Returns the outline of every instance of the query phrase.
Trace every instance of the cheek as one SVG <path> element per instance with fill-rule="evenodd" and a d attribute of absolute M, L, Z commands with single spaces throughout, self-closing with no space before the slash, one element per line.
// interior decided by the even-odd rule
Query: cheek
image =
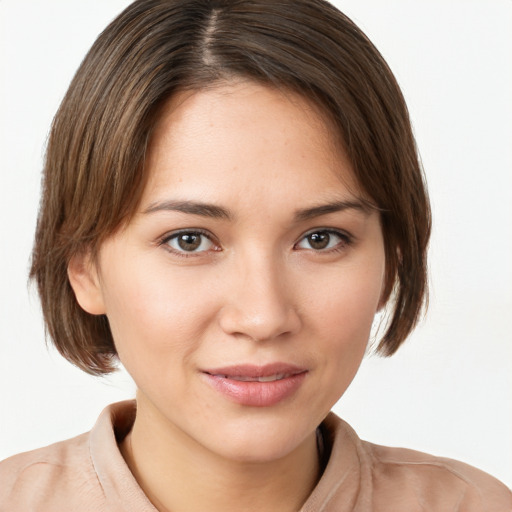
<path fill-rule="evenodd" d="M 316 350 L 324 362 L 324 371 L 322 377 L 322 388 L 329 391 L 326 398 L 331 407 L 344 393 L 357 372 L 366 351 L 373 321 L 378 307 L 382 286 L 383 269 L 381 265 L 373 265 L 347 268 L 331 278 L 329 288 L 322 293 L 318 292 L 310 299 L 311 324 L 316 329 L 310 336 L 317 339 Z"/>
<path fill-rule="evenodd" d="M 199 342 L 200 334 L 214 313 L 214 305 L 203 302 L 208 291 L 198 284 L 201 280 L 190 280 L 187 275 L 167 272 L 165 266 L 148 269 L 147 265 L 132 265 L 123 265 L 123 273 L 113 269 L 109 274 L 108 282 L 104 288 L 104 293 L 107 315 L 119 357 L 129 371 L 144 364 L 162 366 L 187 357 Z M 201 308 L 197 307 L 201 303 Z"/>
<path fill-rule="evenodd" d="M 329 284 L 321 289 L 312 287 L 308 298 L 309 310 L 317 325 L 322 326 L 331 340 L 342 339 L 347 343 L 353 342 L 359 343 L 362 337 L 366 343 L 375 314 L 378 308 L 383 286 L 383 265 L 372 264 L 364 265 L 348 267 L 331 275 L 329 279 L 323 281 Z"/>

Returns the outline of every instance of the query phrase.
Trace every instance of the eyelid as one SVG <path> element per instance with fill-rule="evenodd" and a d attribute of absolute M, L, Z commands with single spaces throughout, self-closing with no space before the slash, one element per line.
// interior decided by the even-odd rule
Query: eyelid
<path fill-rule="evenodd" d="M 217 252 L 222 250 L 219 243 L 214 235 L 210 232 L 201 228 L 182 228 L 165 234 L 158 239 L 158 245 L 163 247 L 171 253 L 180 257 L 196 257 L 211 252 Z M 214 245 L 213 249 L 196 252 L 179 251 L 169 246 L 168 242 L 181 234 L 198 234 L 205 237 Z M 294 249 L 296 249 L 299 243 L 310 235 L 317 233 L 326 233 L 339 237 L 342 241 L 334 247 L 322 250 L 308 249 L 303 249 L 319 253 L 323 252 L 328 253 L 332 251 L 340 250 L 340 244 L 344 247 L 349 246 L 354 242 L 355 237 L 344 230 L 335 228 L 322 227 L 309 230 L 302 234 L 298 240 L 294 243 Z"/>
<path fill-rule="evenodd" d="M 164 249 L 171 253 L 180 257 L 196 257 L 211 252 L 216 252 L 221 250 L 220 245 L 214 236 L 209 232 L 201 228 L 184 228 L 169 232 L 159 238 L 158 245 L 164 247 Z M 214 245 L 213 249 L 196 252 L 179 251 L 171 247 L 168 243 L 171 240 L 179 236 L 181 234 L 198 234 L 206 238 Z"/>
<path fill-rule="evenodd" d="M 294 245 L 294 248 L 296 248 L 300 242 L 301 242 L 309 236 L 316 233 L 325 233 L 337 236 L 342 239 L 344 247 L 352 245 L 355 240 L 355 237 L 346 231 L 341 229 L 322 227 L 308 230 L 307 232 L 303 233 Z M 314 252 L 322 253 L 323 252 L 327 253 L 331 251 L 335 251 L 340 249 L 338 243 L 336 246 L 328 249 L 318 250 L 312 249 L 314 248 L 308 249 Z"/>

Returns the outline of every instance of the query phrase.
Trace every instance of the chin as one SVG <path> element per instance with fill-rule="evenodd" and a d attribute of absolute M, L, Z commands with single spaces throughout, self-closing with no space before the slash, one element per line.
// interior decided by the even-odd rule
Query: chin
<path fill-rule="evenodd" d="M 239 443 L 230 443 L 227 447 L 225 442 L 220 449 L 221 451 L 220 455 L 224 458 L 231 461 L 243 464 L 262 464 L 274 462 L 278 460 L 283 459 L 290 455 L 297 447 L 297 445 L 284 438 L 279 440 L 275 439 L 270 440 L 264 439 L 260 436 L 255 436 L 253 442 L 244 441 Z"/>
<path fill-rule="evenodd" d="M 217 432 L 214 450 L 224 458 L 241 463 L 266 463 L 285 458 L 295 451 L 303 448 L 309 442 L 316 442 L 316 425 L 300 425 L 295 421 L 285 421 L 281 418 L 266 418 L 251 419 L 245 418 L 240 421 L 234 421 L 224 424 Z"/>

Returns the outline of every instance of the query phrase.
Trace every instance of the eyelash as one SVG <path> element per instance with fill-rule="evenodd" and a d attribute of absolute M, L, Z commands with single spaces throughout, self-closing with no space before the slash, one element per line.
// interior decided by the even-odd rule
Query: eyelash
<path fill-rule="evenodd" d="M 324 249 L 320 249 L 316 250 L 312 248 L 305 250 L 311 250 L 316 253 L 329 254 L 339 252 L 345 250 L 352 245 L 354 240 L 352 236 L 345 232 L 338 230 L 326 228 L 317 228 L 304 234 L 300 239 L 294 246 L 295 249 L 298 245 L 312 235 L 323 235 L 336 236 L 341 240 L 333 247 Z"/>
<path fill-rule="evenodd" d="M 163 247 L 174 255 L 180 257 L 187 258 L 194 257 L 207 251 L 192 252 L 176 250 L 169 245 L 169 241 L 176 239 L 180 236 L 187 235 L 198 235 L 203 237 L 207 239 L 214 245 L 215 249 L 212 249 L 216 252 L 220 251 L 219 245 L 215 242 L 211 234 L 201 229 L 186 229 L 175 232 L 166 235 L 160 240 L 159 245 Z"/>
<path fill-rule="evenodd" d="M 192 235 L 204 237 L 215 247 L 212 251 L 217 252 L 222 250 L 215 241 L 210 233 L 201 229 L 184 229 L 164 236 L 158 243 L 174 255 L 185 258 L 195 257 L 201 254 L 210 251 L 206 250 L 197 252 L 181 250 L 176 250 L 169 245 L 169 241 L 177 239 L 181 235 Z M 339 252 L 344 250 L 348 247 L 353 244 L 353 237 L 345 232 L 337 230 L 324 228 L 317 228 L 302 235 L 298 242 L 293 245 L 295 250 L 301 242 L 314 235 L 326 235 L 339 237 L 340 241 L 335 246 L 325 249 L 324 248 L 316 250 L 312 248 L 306 249 L 314 252 L 327 254 Z"/>

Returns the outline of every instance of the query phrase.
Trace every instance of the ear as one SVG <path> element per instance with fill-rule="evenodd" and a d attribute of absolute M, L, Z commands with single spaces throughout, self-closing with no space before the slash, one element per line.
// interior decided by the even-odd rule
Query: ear
<path fill-rule="evenodd" d="M 94 315 L 100 315 L 106 313 L 102 291 L 97 268 L 89 252 L 74 255 L 69 262 L 67 270 L 68 278 L 75 295 L 77 301 L 83 310 Z"/>

